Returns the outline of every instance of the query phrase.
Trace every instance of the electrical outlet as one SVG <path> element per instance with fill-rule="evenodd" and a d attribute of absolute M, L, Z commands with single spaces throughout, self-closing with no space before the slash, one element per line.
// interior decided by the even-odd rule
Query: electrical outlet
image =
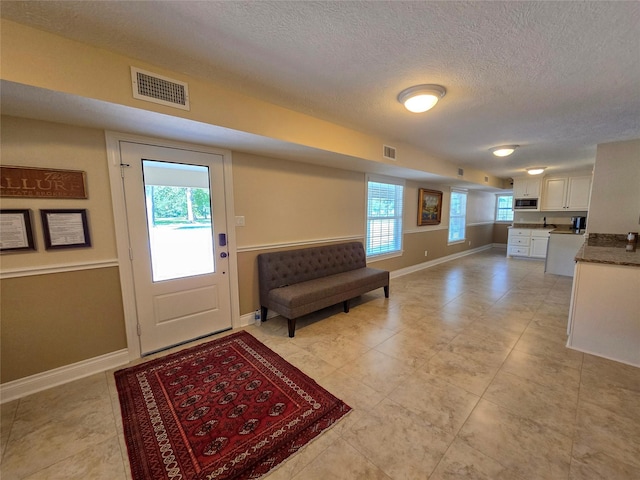
<path fill-rule="evenodd" d="M 427 257 L 428 255 L 428 250 L 425 250 L 424 252 L 424 256 Z"/>
<path fill-rule="evenodd" d="M 468 245 L 471 246 L 471 241 L 470 242 L 469 240 Z"/>

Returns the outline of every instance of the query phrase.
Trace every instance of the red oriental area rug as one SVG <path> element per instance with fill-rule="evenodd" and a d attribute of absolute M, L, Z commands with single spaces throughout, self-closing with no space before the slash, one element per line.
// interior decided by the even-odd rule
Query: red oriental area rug
<path fill-rule="evenodd" d="M 154 360 L 115 372 L 124 425 L 124 432 L 134 480 L 256 479 L 265 474 L 325 430 L 350 411 L 350 407 L 321 387 L 314 381 L 245 331 L 234 334 Z"/>

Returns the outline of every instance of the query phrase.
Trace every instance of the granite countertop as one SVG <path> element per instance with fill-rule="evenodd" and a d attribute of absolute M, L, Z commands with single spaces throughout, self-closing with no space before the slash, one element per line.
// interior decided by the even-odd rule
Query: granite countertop
<path fill-rule="evenodd" d="M 640 267 L 640 248 L 636 248 L 636 252 L 627 252 L 624 235 L 591 233 L 580 249 L 575 258 L 577 262 L 602 263 L 613 265 L 622 265 L 632 267 Z"/>
<path fill-rule="evenodd" d="M 640 267 L 640 249 L 637 248 L 635 252 L 627 252 L 624 245 L 620 247 L 606 246 L 598 246 L 590 245 L 586 242 L 579 250 L 576 255 L 575 260 L 579 262 L 583 262 L 607 264 L 627 266 Z"/>
<path fill-rule="evenodd" d="M 556 228 L 549 233 L 554 234 L 563 234 L 580 235 L 584 235 L 586 230 L 582 229 L 580 230 L 576 230 L 568 228 Z"/>
<path fill-rule="evenodd" d="M 538 229 L 549 230 L 551 234 L 566 234 L 583 235 L 586 231 L 583 229 L 577 232 L 571 228 L 569 224 L 563 225 L 548 224 L 547 226 L 540 224 L 515 223 L 507 228 L 515 228 Z"/>
<path fill-rule="evenodd" d="M 552 230 L 557 227 L 555 226 L 557 225 L 550 225 L 544 226 L 541 224 L 536 224 L 518 223 L 514 223 L 514 224 L 508 227 L 509 228 L 518 228 L 535 229 L 539 229 Z"/>

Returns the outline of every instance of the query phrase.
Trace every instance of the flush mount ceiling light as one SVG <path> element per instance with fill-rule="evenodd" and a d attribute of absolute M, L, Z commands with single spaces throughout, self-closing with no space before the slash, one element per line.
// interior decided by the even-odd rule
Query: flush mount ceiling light
<path fill-rule="evenodd" d="M 519 145 L 504 145 L 502 146 L 498 146 L 490 149 L 490 150 L 495 156 L 502 157 L 508 156 L 512 154 Z"/>
<path fill-rule="evenodd" d="M 404 90 L 398 95 L 398 101 L 404 105 L 406 109 L 414 113 L 420 113 L 425 112 L 434 107 L 438 100 L 446 95 L 446 89 L 442 86 L 430 84 L 424 84 L 411 87 Z"/>
<path fill-rule="evenodd" d="M 533 175 L 538 175 L 544 172 L 544 171 L 546 167 L 536 167 L 534 168 L 528 168 L 527 170 L 528 174 Z"/>

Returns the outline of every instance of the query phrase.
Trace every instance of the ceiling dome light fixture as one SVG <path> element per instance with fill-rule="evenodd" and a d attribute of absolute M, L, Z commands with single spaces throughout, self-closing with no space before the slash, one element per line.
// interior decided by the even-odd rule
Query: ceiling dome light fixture
<path fill-rule="evenodd" d="M 496 156 L 501 157 L 505 157 L 511 155 L 519 145 L 502 145 L 504 146 L 499 146 L 491 148 L 490 151 Z"/>
<path fill-rule="evenodd" d="M 433 108 L 440 98 L 444 97 L 446 93 L 446 89 L 442 86 L 430 84 L 424 84 L 411 87 L 404 90 L 397 97 L 398 101 L 404 105 L 406 109 L 414 113 L 420 113 L 425 112 Z"/>
<path fill-rule="evenodd" d="M 533 175 L 538 175 L 544 172 L 544 171 L 546 167 L 536 167 L 534 168 L 528 168 L 527 170 L 528 174 Z"/>

